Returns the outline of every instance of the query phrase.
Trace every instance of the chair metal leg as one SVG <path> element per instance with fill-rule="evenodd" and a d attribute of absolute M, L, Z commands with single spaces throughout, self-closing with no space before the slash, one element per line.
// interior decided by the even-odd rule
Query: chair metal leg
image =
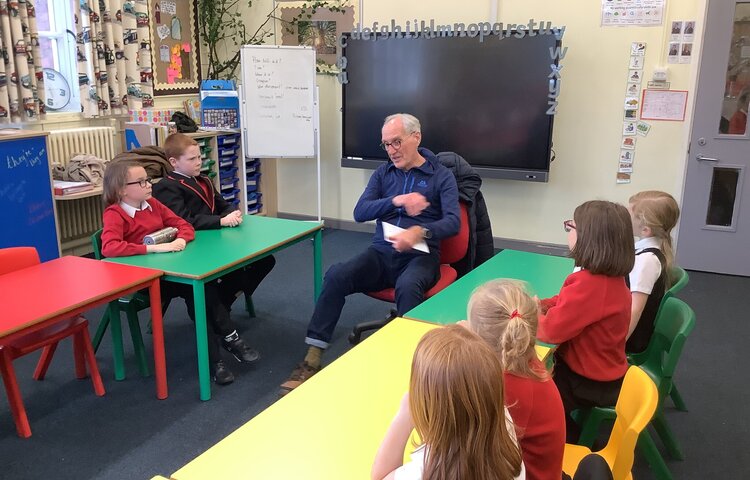
<path fill-rule="evenodd" d="M 685 403 L 682 397 L 675 384 L 673 382 L 670 392 L 670 396 L 674 404 L 676 409 L 684 412 L 688 411 Z"/>
<path fill-rule="evenodd" d="M 113 352 L 114 376 L 115 380 L 120 381 L 125 379 L 124 355 L 123 348 L 122 332 L 119 306 L 115 300 L 114 302 L 110 303 L 110 313 L 111 333 L 113 344 Z"/>
<path fill-rule="evenodd" d="M 0 373 L 2 377 L 6 391 L 10 408 L 16 427 L 18 435 L 23 438 L 27 438 L 31 436 L 31 430 L 20 393 L 20 391 L 12 364 L 12 360 L 9 355 L 0 349 Z"/>
<path fill-rule="evenodd" d="M 55 343 L 45 346 L 33 374 L 33 378 L 39 381 L 43 380 L 45 376 L 52 359 L 57 347 L 58 343 L 56 341 Z"/>
<path fill-rule="evenodd" d="M 647 461 L 655 477 L 659 480 L 673 480 L 673 477 L 663 458 L 657 448 L 647 428 L 640 433 L 637 443 L 637 446 Z"/>
<path fill-rule="evenodd" d="M 93 339 L 93 347 L 95 352 L 97 351 L 100 345 L 104 335 L 110 323 L 110 319 L 111 311 L 110 305 L 108 305 L 100 321 Z"/>
<path fill-rule="evenodd" d="M 139 321 L 137 314 L 134 308 L 127 306 L 126 313 L 128 319 L 129 327 L 139 370 L 142 376 L 146 377 L 150 375 L 150 370 L 148 366 L 148 360 L 146 356 L 143 340 L 141 333 Z"/>
<path fill-rule="evenodd" d="M 355 326 L 348 338 L 349 342 L 353 345 L 357 345 L 361 340 L 362 334 L 367 331 L 380 329 L 386 325 L 395 318 L 397 317 L 397 313 L 395 310 L 391 310 L 389 314 L 384 319 L 360 323 Z"/>
<path fill-rule="evenodd" d="M 662 411 L 658 409 L 655 415 L 651 422 L 670 456 L 675 459 L 679 460 L 683 460 L 684 456 L 681 450 L 678 442 L 671 430 Z"/>
<path fill-rule="evenodd" d="M 103 396 L 105 392 L 102 379 L 99 371 L 91 341 L 87 326 L 81 330 L 80 334 L 81 340 L 82 354 L 86 361 L 90 374 L 94 388 L 95 394 L 98 396 Z"/>

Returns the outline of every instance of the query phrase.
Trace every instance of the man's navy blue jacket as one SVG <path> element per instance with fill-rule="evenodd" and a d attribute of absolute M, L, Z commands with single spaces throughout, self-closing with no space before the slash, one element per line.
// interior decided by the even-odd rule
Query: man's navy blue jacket
<path fill-rule="evenodd" d="M 375 170 L 354 209 L 354 219 L 358 222 L 377 220 L 373 243 L 376 248 L 383 250 L 392 250 L 392 244 L 384 240 L 381 221 L 385 221 L 405 229 L 417 225 L 429 229 L 433 237 L 426 240 L 431 251 L 439 252 L 439 240 L 457 234 L 460 227 L 460 215 L 456 180 L 452 173 L 444 167 L 433 153 L 425 148 L 419 148 L 418 152 L 426 161 L 423 165 L 411 169 L 407 172 L 397 169 L 390 160 Z M 421 214 L 413 217 L 409 216 L 403 207 L 395 207 L 392 202 L 394 196 L 419 191 L 430 204 Z"/>

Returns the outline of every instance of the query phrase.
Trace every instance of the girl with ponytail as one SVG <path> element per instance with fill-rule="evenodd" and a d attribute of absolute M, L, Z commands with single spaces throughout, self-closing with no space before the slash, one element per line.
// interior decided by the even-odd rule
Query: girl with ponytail
<path fill-rule="evenodd" d="M 466 326 L 480 336 L 495 352 L 499 358 L 503 371 L 505 390 L 505 404 L 514 422 L 516 433 L 521 449 L 527 478 L 531 480 L 560 480 L 562 471 L 562 463 L 565 440 L 565 415 L 560 395 L 548 372 L 538 358 L 535 351 L 538 311 L 537 301 L 529 296 L 522 281 L 501 279 L 489 282 L 477 288 L 472 295 L 468 305 Z"/>
<path fill-rule="evenodd" d="M 671 233 L 679 218 L 679 208 L 676 201 L 670 194 L 659 191 L 642 191 L 629 198 L 629 205 L 634 235 L 640 239 L 635 243 L 635 264 L 627 279 L 632 295 L 631 319 L 626 346 L 627 353 L 639 353 L 645 350 L 653 334 L 655 317 L 665 292 L 671 285 L 669 273 L 674 261 Z"/>

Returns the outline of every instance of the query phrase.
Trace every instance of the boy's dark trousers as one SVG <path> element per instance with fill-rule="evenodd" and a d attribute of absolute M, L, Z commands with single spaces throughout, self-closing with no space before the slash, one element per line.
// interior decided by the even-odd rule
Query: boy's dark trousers
<path fill-rule="evenodd" d="M 235 331 L 236 327 L 230 318 L 229 313 L 221 302 L 217 281 L 205 283 L 205 301 L 206 309 L 208 349 L 209 361 L 214 363 L 220 360 L 219 345 L 220 339 Z M 195 322 L 195 311 L 192 285 L 161 281 L 161 291 L 162 301 L 166 306 L 174 297 L 180 297 L 184 299 L 187 307 L 188 315 Z"/>
<path fill-rule="evenodd" d="M 222 305 L 229 311 L 236 298 L 238 292 L 243 292 L 250 297 L 262 281 L 274 267 L 276 259 L 272 256 L 268 256 L 251 264 L 222 276 L 217 280 L 220 299 Z"/>

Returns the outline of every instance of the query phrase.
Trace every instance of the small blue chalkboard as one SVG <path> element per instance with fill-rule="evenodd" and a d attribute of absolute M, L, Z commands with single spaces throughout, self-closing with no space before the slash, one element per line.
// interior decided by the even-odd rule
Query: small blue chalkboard
<path fill-rule="evenodd" d="M 2 226 L 0 230 L 0 248 L 19 246 L 35 246 L 43 262 L 60 256 L 54 210 L 54 201 L 52 193 L 45 135 L 15 138 L 11 135 L 5 138 L 0 135 L 0 212 L 2 212 Z"/>

